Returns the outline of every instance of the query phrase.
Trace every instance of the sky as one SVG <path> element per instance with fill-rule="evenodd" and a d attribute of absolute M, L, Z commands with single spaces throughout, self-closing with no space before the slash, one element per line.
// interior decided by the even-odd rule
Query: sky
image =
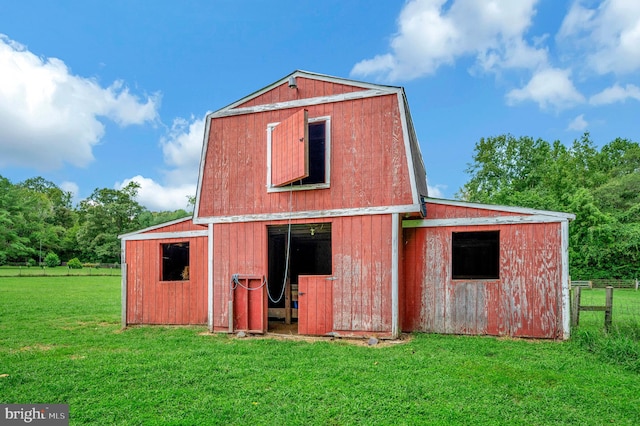
<path fill-rule="evenodd" d="M 17 0 L 0 2 L 0 174 L 15 184 L 38 175 L 73 193 L 75 202 L 89 197 L 96 188 L 121 188 L 132 180 L 140 184 L 138 201 L 152 211 L 187 209 L 187 197 L 195 195 L 206 114 L 255 92 L 298 69 L 368 82 L 404 87 L 426 167 L 430 196 L 452 199 L 470 177 L 466 172 L 479 139 L 506 134 L 560 141 L 568 146 L 587 131 L 598 148 L 618 137 L 640 142 L 640 2 L 636 0 L 412 0 L 408 1 L 334 0 L 211 0 L 155 1 Z"/>

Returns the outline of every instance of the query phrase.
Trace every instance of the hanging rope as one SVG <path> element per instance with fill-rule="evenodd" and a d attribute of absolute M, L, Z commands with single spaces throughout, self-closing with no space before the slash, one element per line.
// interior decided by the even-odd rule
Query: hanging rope
<path fill-rule="evenodd" d="M 287 244 L 285 260 L 285 269 L 284 274 L 283 281 L 280 294 L 278 298 L 276 299 L 273 298 L 269 290 L 269 286 L 267 286 L 267 292 L 269 299 L 272 303 L 276 304 L 280 302 L 284 296 L 285 291 L 286 287 L 286 283 L 288 274 L 290 254 L 291 242 L 291 231 L 292 225 L 291 221 L 292 211 L 292 203 L 293 183 L 290 184 L 289 199 L 289 214 L 288 223 Z"/>

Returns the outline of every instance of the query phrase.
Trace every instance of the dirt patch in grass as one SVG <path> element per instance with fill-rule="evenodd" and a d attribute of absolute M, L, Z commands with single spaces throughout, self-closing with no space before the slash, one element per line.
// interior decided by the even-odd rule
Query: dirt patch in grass
<path fill-rule="evenodd" d="M 51 345 L 45 345 L 35 344 L 37 345 L 25 346 L 20 348 L 20 351 L 46 351 L 51 350 L 55 347 Z"/>
<path fill-rule="evenodd" d="M 386 339 L 371 337 L 349 337 L 313 336 L 294 334 L 274 333 L 270 332 L 265 334 L 261 334 L 237 333 L 232 335 L 228 334 L 222 334 L 227 336 L 231 339 L 243 340 L 250 339 L 270 339 L 284 341 L 300 341 L 312 343 L 319 342 L 341 343 L 360 346 L 375 347 L 387 347 L 410 342 L 413 336 L 409 334 L 404 334 L 398 339 Z M 198 334 L 204 336 L 217 336 L 222 333 L 211 333 L 207 331 Z"/>

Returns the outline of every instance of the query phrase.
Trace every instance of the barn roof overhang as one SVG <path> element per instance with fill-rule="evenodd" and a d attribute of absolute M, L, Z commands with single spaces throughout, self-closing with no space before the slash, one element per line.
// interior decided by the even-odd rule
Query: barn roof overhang
<path fill-rule="evenodd" d="M 151 226 L 143 229 L 132 232 L 119 235 L 118 238 L 122 240 L 129 240 L 146 239 L 141 235 L 154 231 L 161 229 L 165 227 L 193 220 L 193 216 L 189 216 L 182 218 Z M 198 233 L 207 232 L 206 230 L 198 231 L 184 231 L 183 232 L 192 232 Z M 153 233 L 154 236 L 164 235 L 166 233 Z M 200 236 L 197 234 L 193 236 Z M 172 235 L 177 233 L 171 233 Z"/>
<path fill-rule="evenodd" d="M 570 213 L 543 210 L 520 207 L 475 203 L 463 201 L 439 199 L 435 198 L 426 198 L 427 208 L 429 204 L 434 204 L 487 210 L 505 213 L 512 213 L 512 215 L 505 215 L 482 217 L 469 217 L 438 219 L 407 220 L 403 221 L 403 228 L 428 227 L 459 226 L 498 225 L 536 223 L 545 223 L 568 222 L 575 219 L 575 215 Z"/>

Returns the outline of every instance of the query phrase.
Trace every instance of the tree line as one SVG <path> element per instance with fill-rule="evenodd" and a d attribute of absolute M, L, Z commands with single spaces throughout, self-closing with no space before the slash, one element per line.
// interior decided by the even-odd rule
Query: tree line
<path fill-rule="evenodd" d="M 569 224 L 569 247 L 570 273 L 573 279 L 619 278 L 624 279 L 640 278 L 640 147 L 638 143 L 619 138 L 597 149 L 588 132 L 568 147 L 558 141 L 552 143 L 539 139 L 506 135 L 480 139 L 475 146 L 473 158 L 466 171 L 470 177 L 457 194 L 458 198 L 475 202 L 524 207 L 573 213 L 577 218 Z"/>
<path fill-rule="evenodd" d="M 63 190 L 53 183 L 41 177 L 31 178 L 16 184 L 0 175 L 0 265 L 11 262 L 35 265 L 44 262 L 47 255 L 65 262 L 75 258 L 83 262 L 100 263 L 116 263 L 120 261 L 120 242 L 116 236 L 129 232 L 190 215 L 186 210 L 151 212 L 136 201 L 139 185 L 133 181 L 120 190 L 106 188 L 95 189 L 91 195 L 74 206 L 71 193 Z"/>
<path fill-rule="evenodd" d="M 529 137 L 515 137 L 509 134 L 480 139 L 475 146 L 472 160 L 466 171 L 470 178 L 457 193 L 456 198 L 473 202 L 524 207 L 573 213 L 577 218 L 569 224 L 570 237 L 569 252 L 571 277 L 576 279 L 619 278 L 640 278 L 640 144 L 619 138 L 597 149 L 589 134 L 585 134 L 568 146 L 558 141 L 552 143 Z M 121 189 L 97 189 L 87 198 L 73 207 L 71 194 L 39 176 L 14 184 L 0 175 L 0 265 L 9 262 L 37 263 L 50 253 L 57 255 L 63 262 L 77 257 L 84 262 L 114 263 L 120 261 L 120 243 L 118 235 L 190 215 L 188 211 L 151 212 L 135 201 L 139 186 L 134 182 Z"/>

